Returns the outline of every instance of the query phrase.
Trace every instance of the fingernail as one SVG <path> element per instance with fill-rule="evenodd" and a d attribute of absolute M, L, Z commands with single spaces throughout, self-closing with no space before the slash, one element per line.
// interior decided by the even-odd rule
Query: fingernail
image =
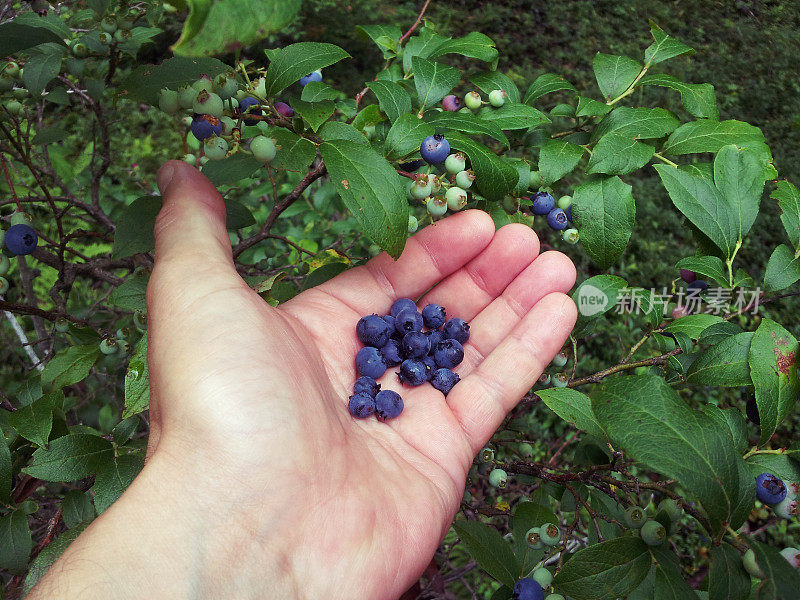
<path fill-rule="evenodd" d="M 158 172 L 157 177 L 157 185 L 162 196 L 171 181 L 173 177 L 175 172 L 175 168 L 172 164 L 168 162 L 161 167 Z"/>

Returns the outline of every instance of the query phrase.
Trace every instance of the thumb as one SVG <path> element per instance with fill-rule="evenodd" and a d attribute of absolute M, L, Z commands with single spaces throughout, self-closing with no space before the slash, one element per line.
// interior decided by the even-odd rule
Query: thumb
<path fill-rule="evenodd" d="M 208 179 L 192 166 L 182 161 L 172 160 L 163 165 L 157 174 L 157 183 L 162 195 L 163 206 L 157 217 L 154 230 L 156 267 L 163 265 L 179 265 L 186 275 L 186 269 L 198 266 L 204 269 L 224 266 L 233 267 L 230 239 L 225 226 L 226 211 L 224 203 L 218 191 Z"/>

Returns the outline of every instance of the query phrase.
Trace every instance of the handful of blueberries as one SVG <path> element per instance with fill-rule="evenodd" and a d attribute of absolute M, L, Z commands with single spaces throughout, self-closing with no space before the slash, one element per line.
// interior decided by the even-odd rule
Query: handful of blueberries
<path fill-rule="evenodd" d="M 376 380 L 384 374 L 387 368 L 399 366 L 398 377 L 401 383 L 416 387 L 428 382 L 446 396 L 460 379 L 452 370 L 460 364 L 464 357 L 463 344 L 470 338 L 469 325 L 461 318 L 452 318 L 447 321 L 445 308 L 436 304 L 427 304 L 420 313 L 414 301 L 407 298 L 401 298 L 392 305 L 389 315 L 381 316 L 375 314 L 363 317 L 358 322 L 356 328 L 357 337 L 365 346 L 358 351 L 355 359 L 356 369 L 359 375 L 349 402 L 349 411 L 355 418 L 365 418 L 375 413 L 380 420 L 396 418 L 403 411 L 403 401 L 399 394 L 391 390 L 381 390 Z"/>

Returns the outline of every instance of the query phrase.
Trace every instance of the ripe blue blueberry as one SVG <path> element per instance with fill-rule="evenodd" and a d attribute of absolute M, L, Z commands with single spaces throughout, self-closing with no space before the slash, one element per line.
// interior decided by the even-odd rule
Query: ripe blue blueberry
<path fill-rule="evenodd" d="M 398 393 L 391 390 L 382 390 L 375 396 L 375 410 L 377 418 L 383 420 L 396 418 L 403 411 L 404 405 L 401 397 Z"/>
<path fill-rule="evenodd" d="M 380 384 L 377 383 L 373 377 L 361 376 L 355 382 L 353 390 L 354 395 L 361 393 L 365 393 L 373 397 L 375 396 L 380 389 Z"/>
<path fill-rule="evenodd" d="M 565 211 L 559 208 L 555 208 L 547 214 L 547 223 L 553 230 L 561 231 L 567 228 L 569 220 Z"/>
<path fill-rule="evenodd" d="M 301 86 L 305 87 L 308 83 L 313 82 L 322 82 L 322 74 L 320 70 L 317 70 L 303 77 L 301 77 L 300 82 Z"/>
<path fill-rule="evenodd" d="M 426 373 L 428 381 L 431 381 L 437 368 L 435 361 L 432 356 L 428 355 L 418 359 L 425 363 L 427 369 Z"/>
<path fill-rule="evenodd" d="M 38 242 L 38 236 L 35 230 L 31 226 L 24 224 L 17 224 L 12 226 L 6 231 L 4 240 L 6 246 L 11 253 L 15 255 L 27 255 L 31 253 L 36 249 Z"/>
<path fill-rule="evenodd" d="M 449 392 L 460 380 L 459 375 L 448 369 L 444 368 L 440 368 L 433 372 L 433 376 L 431 379 L 431 383 L 434 388 L 440 391 L 446 396 Z"/>
<path fill-rule="evenodd" d="M 382 356 L 377 348 L 367 346 L 359 350 L 355 360 L 356 368 L 359 374 L 377 379 L 381 377 L 386 372 L 386 365 L 383 360 Z"/>
<path fill-rule="evenodd" d="M 207 139 L 214 135 L 221 135 L 223 126 L 219 118 L 209 115 L 195 115 L 191 124 L 191 131 L 197 140 L 202 141 Z"/>
<path fill-rule="evenodd" d="M 532 203 L 531 208 L 532 212 L 536 215 L 546 215 L 555 208 L 555 200 L 553 196 L 546 192 L 539 192 L 530 197 Z"/>
<path fill-rule="evenodd" d="M 429 304 L 423 308 L 422 313 L 423 320 L 425 327 L 426 327 L 432 330 L 437 329 L 443 326 L 446 320 L 446 311 L 442 306 L 435 304 Z"/>
<path fill-rule="evenodd" d="M 395 330 L 395 318 L 391 315 L 384 315 L 383 318 L 389 326 L 390 327 L 390 331 L 394 332 Z"/>
<path fill-rule="evenodd" d="M 442 99 L 442 108 L 446 111 L 455 112 L 459 110 L 462 106 L 461 99 L 454 95 L 449 95 Z"/>
<path fill-rule="evenodd" d="M 403 310 L 407 309 L 411 310 L 416 311 L 416 303 L 412 300 L 408 298 L 400 298 L 393 303 L 391 307 L 390 312 L 391 316 L 396 319 L 399 313 Z"/>
<path fill-rule="evenodd" d="M 380 316 L 374 314 L 372 315 L 363 317 L 358 321 L 356 329 L 357 336 L 360 341 L 367 346 L 373 346 L 379 349 L 386 344 L 389 339 L 392 332 L 389 327 L 388 323 Z"/>
<path fill-rule="evenodd" d="M 461 343 L 454 339 L 445 339 L 438 343 L 433 352 L 433 357 L 438 367 L 448 369 L 452 369 L 459 365 L 463 360 L 464 356 L 464 351 Z"/>
<path fill-rule="evenodd" d="M 436 329 L 434 330 L 430 330 L 425 334 L 429 337 L 430 343 L 431 353 L 435 348 L 436 346 L 443 338 L 444 340 L 441 330 Z"/>
<path fill-rule="evenodd" d="M 283 102 L 275 102 L 274 107 L 277 113 L 287 118 L 292 118 L 294 115 L 294 110 L 287 104 Z"/>
<path fill-rule="evenodd" d="M 525 577 L 518 580 L 514 586 L 512 594 L 512 600 L 543 600 L 544 596 L 544 593 L 540 584 L 536 581 L 534 579 Z"/>
<path fill-rule="evenodd" d="M 680 275 L 681 279 L 688 284 L 693 282 L 697 280 L 697 273 L 693 271 L 685 269 L 680 269 Z"/>
<path fill-rule="evenodd" d="M 239 103 L 239 113 L 243 115 L 243 121 L 245 125 L 257 125 L 260 119 L 246 116 L 247 115 L 256 115 L 260 116 L 263 114 L 261 109 L 258 106 L 260 105 L 260 101 L 253 97 L 249 96 L 242 99 Z"/>
<path fill-rule="evenodd" d="M 405 309 L 395 316 L 395 328 L 398 333 L 406 334 L 415 331 L 421 331 L 423 326 L 423 319 L 421 314 L 416 311 L 416 309 Z"/>
<path fill-rule="evenodd" d="M 350 396 L 348 407 L 349 411 L 354 417 L 362 419 L 368 417 L 374 413 L 376 408 L 376 401 L 374 397 L 366 393 L 361 392 Z"/>
<path fill-rule="evenodd" d="M 402 353 L 405 358 L 420 358 L 426 356 L 430 350 L 430 341 L 427 335 L 419 331 L 411 331 L 404 336 L 401 343 L 401 349 Z"/>
<path fill-rule="evenodd" d="M 420 154 L 425 161 L 430 164 L 439 164 L 445 161 L 450 152 L 450 144 L 440 133 L 426 137 L 423 141 L 420 148 Z"/>
<path fill-rule="evenodd" d="M 787 490 L 785 485 L 781 479 L 769 473 L 762 473 L 756 477 L 756 497 L 763 503 L 772 506 L 777 504 L 783 500 L 787 494 Z"/>
<path fill-rule="evenodd" d="M 407 359 L 402 362 L 398 376 L 401 382 L 413 386 L 420 386 L 428 380 L 428 366 L 423 361 L 416 359 Z"/>
<path fill-rule="evenodd" d="M 470 336 L 469 328 L 469 324 L 460 318 L 452 318 L 445 323 L 442 330 L 442 335 L 444 339 L 454 339 L 463 344 L 467 342 Z"/>
<path fill-rule="evenodd" d="M 571 205 L 564 209 L 563 209 L 567 218 L 567 219 L 571 224 L 573 221 L 572 210 L 573 206 Z"/>
<path fill-rule="evenodd" d="M 687 296 L 690 297 L 698 296 L 709 288 L 709 285 L 706 281 L 697 279 L 687 285 Z"/>
<path fill-rule="evenodd" d="M 400 343 L 397 339 L 391 339 L 379 350 L 387 367 L 391 367 L 399 365 L 403 360 Z"/>

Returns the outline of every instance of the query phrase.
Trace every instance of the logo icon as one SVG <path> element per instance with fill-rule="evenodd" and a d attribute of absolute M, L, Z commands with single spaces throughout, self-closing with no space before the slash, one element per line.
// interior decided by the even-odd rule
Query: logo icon
<path fill-rule="evenodd" d="M 577 305 L 579 312 L 582 316 L 589 317 L 605 311 L 610 305 L 610 299 L 605 292 L 592 285 L 588 284 L 581 287 L 578 292 L 577 299 Z"/>

